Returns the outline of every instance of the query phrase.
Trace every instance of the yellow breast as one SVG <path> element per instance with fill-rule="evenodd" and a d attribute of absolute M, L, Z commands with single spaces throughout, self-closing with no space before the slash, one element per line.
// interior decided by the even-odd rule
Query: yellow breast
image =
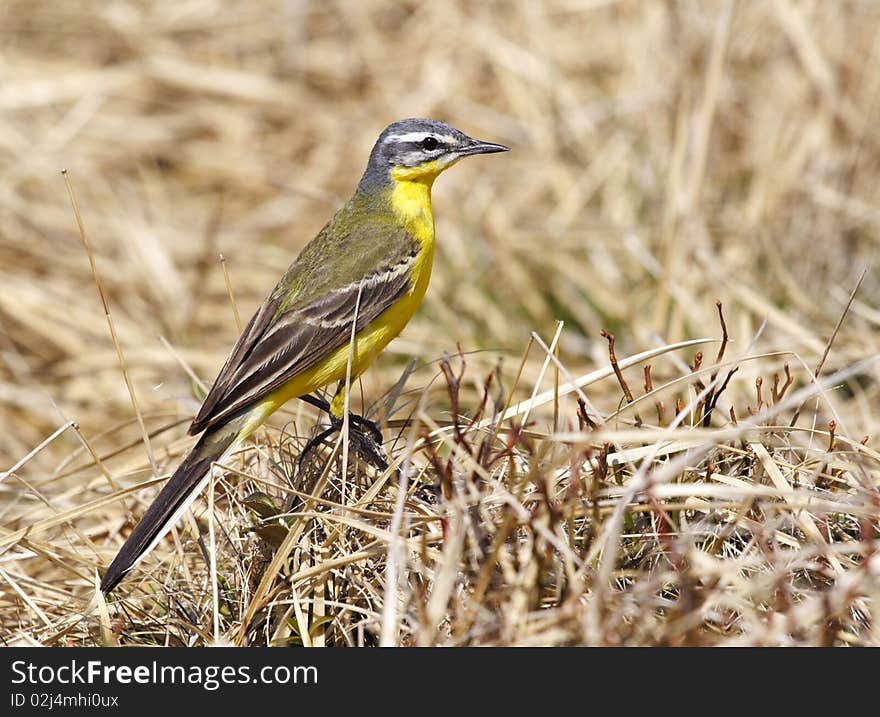
<path fill-rule="evenodd" d="M 435 175 L 431 176 L 423 174 L 416 179 L 412 179 L 395 176 L 395 170 L 392 170 L 392 186 L 390 190 L 390 204 L 398 219 L 406 228 L 408 232 L 418 243 L 420 248 L 411 277 L 410 292 L 394 305 L 381 314 L 371 326 L 377 334 L 377 339 L 381 344 L 380 350 L 403 329 L 418 308 L 426 292 L 432 269 L 434 250 L 434 223 L 431 205 L 431 186 Z"/>
<path fill-rule="evenodd" d="M 412 317 L 420 305 L 428 286 L 432 268 L 434 249 L 434 226 L 430 192 L 433 176 L 428 182 L 424 176 L 414 181 L 395 178 L 392 171 L 392 186 L 390 190 L 389 202 L 398 219 L 406 228 L 408 232 L 418 243 L 420 247 L 410 280 L 410 291 L 403 297 L 376 318 L 356 339 L 355 356 L 352 368 L 352 376 L 360 375 L 375 359 L 388 343 L 400 333 Z M 344 376 L 348 357 L 348 348 L 346 345 L 340 373 Z"/>
<path fill-rule="evenodd" d="M 356 336 L 352 359 L 351 380 L 365 371 L 392 339 L 400 333 L 419 307 L 427 289 L 432 269 L 434 249 L 434 228 L 430 192 L 433 176 L 427 180 L 424 176 L 415 181 L 405 180 L 394 181 L 390 190 L 389 202 L 397 217 L 420 246 L 411 277 L 409 292 L 375 319 Z M 331 383 L 344 380 L 346 376 L 350 347 L 347 343 L 313 368 L 300 374 L 268 396 L 254 412 L 251 430 L 262 423 L 268 415 L 292 398 L 312 392 Z"/>

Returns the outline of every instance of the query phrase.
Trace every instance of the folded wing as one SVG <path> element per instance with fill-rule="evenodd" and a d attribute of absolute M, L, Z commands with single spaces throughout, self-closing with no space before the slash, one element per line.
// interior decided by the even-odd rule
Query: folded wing
<path fill-rule="evenodd" d="M 410 279 L 417 254 L 410 246 L 404 251 L 397 249 L 390 261 L 352 281 L 301 301 L 293 300 L 281 283 L 259 309 L 243 331 L 188 431 L 194 435 L 225 421 L 244 408 L 257 402 L 301 373 L 312 368 L 349 341 L 357 305 L 357 332 L 368 325 L 410 290 Z"/>

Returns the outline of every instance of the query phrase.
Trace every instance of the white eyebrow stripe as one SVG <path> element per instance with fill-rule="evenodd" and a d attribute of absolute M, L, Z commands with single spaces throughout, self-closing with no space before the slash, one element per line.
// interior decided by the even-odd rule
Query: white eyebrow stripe
<path fill-rule="evenodd" d="M 422 140 L 429 136 L 435 137 L 439 140 L 453 145 L 458 143 L 455 137 L 451 135 L 444 135 L 433 132 L 410 132 L 410 133 L 390 135 L 386 141 L 409 142 L 417 142 Z"/>

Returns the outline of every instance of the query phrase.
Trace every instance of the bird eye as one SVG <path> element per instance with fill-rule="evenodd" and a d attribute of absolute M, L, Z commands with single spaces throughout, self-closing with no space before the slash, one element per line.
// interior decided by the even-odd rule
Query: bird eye
<path fill-rule="evenodd" d="M 436 149 L 438 145 L 438 142 L 436 138 L 431 136 L 428 136 L 423 140 L 422 145 L 424 149 L 430 151 Z"/>

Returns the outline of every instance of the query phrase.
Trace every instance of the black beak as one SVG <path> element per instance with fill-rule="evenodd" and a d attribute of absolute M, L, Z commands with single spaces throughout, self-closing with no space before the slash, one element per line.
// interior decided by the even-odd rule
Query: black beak
<path fill-rule="evenodd" d="M 503 152 L 509 151 L 511 149 L 505 145 L 477 140 L 472 140 L 472 144 L 458 150 L 458 155 L 463 156 Z"/>

